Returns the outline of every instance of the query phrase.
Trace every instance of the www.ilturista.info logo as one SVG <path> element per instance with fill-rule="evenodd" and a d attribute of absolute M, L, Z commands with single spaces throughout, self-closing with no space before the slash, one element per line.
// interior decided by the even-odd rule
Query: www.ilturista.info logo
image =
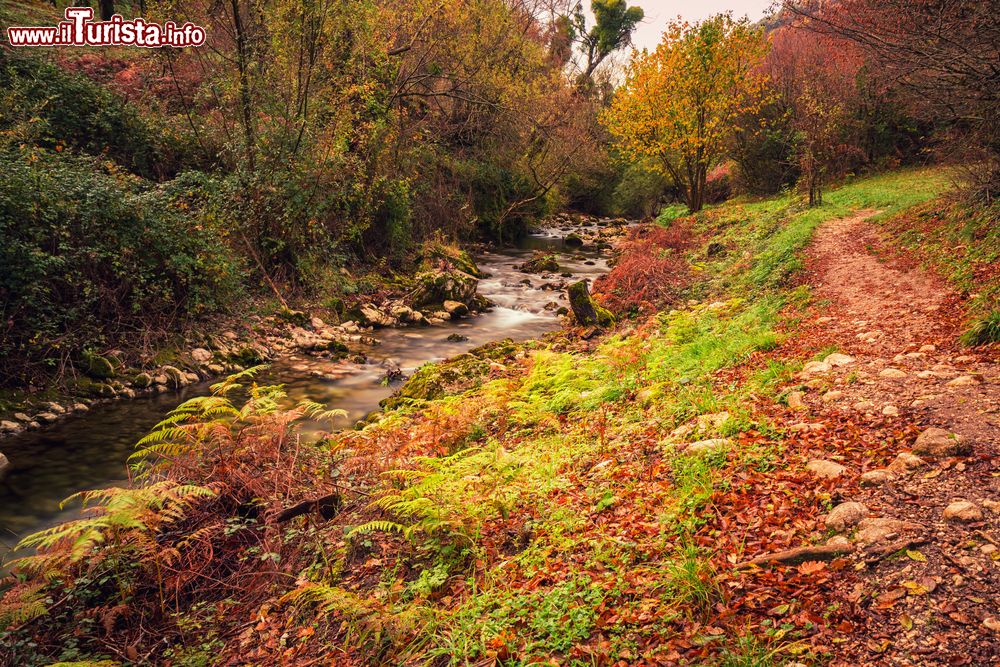
<path fill-rule="evenodd" d="M 30 27 L 7 27 L 7 34 L 11 46 L 101 46 L 122 45 L 148 48 L 201 46 L 205 41 L 206 33 L 203 28 L 188 22 L 180 26 L 170 21 L 160 24 L 147 22 L 141 18 L 126 20 L 120 15 L 113 15 L 109 21 L 92 21 L 93 9 L 89 7 L 70 7 L 65 9 L 65 19 L 56 26 Z"/>

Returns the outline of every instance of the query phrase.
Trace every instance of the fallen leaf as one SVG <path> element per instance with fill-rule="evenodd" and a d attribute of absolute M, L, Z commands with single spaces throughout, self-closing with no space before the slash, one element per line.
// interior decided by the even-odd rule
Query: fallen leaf
<path fill-rule="evenodd" d="M 926 556 L 917 550 L 906 550 L 906 555 L 912 560 L 920 562 L 927 562 Z"/>

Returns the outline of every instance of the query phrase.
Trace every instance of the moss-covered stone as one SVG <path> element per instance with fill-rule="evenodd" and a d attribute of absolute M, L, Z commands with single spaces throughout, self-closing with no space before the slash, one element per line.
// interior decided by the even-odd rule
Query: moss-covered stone
<path fill-rule="evenodd" d="M 229 354 L 227 359 L 231 362 L 244 367 L 251 367 L 266 363 L 269 359 L 265 351 L 257 347 L 250 345 L 246 345 Z"/>
<path fill-rule="evenodd" d="M 86 374 L 92 378 L 100 380 L 111 378 L 115 376 L 115 369 L 113 363 L 107 358 L 86 349 L 82 354 L 83 369 Z"/>
<path fill-rule="evenodd" d="M 590 295 L 586 281 L 579 281 L 567 287 L 567 292 L 573 314 L 578 325 L 585 326 L 594 326 L 609 327 L 614 324 L 615 318 L 611 312 L 597 304 Z"/>
<path fill-rule="evenodd" d="M 447 395 L 459 393 L 480 386 L 489 373 L 491 362 L 510 356 L 517 348 L 511 339 L 503 339 L 480 347 L 443 362 L 425 365 L 416 371 L 400 388 L 394 395 L 381 401 L 380 405 L 385 409 L 390 410 L 419 405 L 424 402 L 437 399 Z"/>
<path fill-rule="evenodd" d="M 579 235 L 575 233 L 571 233 L 564 238 L 564 243 L 567 247 L 576 248 L 582 247 L 584 243 L 583 239 Z"/>
<path fill-rule="evenodd" d="M 523 272 L 535 273 L 552 272 L 557 272 L 561 269 L 554 255 L 539 254 L 519 266 L 519 270 Z"/>
<path fill-rule="evenodd" d="M 303 311 L 288 309 L 289 308 L 284 308 L 277 313 L 278 319 L 294 325 L 304 327 L 310 325 L 310 316 Z"/>
<path fill-rule="evenodd" d="M 456 301 L 469 305 L 473 303 L 478 285 L 478 279 L 471 275 L 460 271 L 448 271 L 444 272 L 427 272 L 419 274 L 415 280 L 416 285 L 407 298 L 412 308 L 421 309 L 430 305 L 441 304 L 446 301 Z"/>

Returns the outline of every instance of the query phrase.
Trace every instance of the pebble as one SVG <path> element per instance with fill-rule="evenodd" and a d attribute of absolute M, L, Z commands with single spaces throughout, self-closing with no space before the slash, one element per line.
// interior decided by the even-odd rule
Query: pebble
<path fill-rule="evenodd" d="M 806 407 L 804 400 L 804 393 L 800 391 L 791 391 L 787 397 L 787 403 L 790 409 L 805 409 Z"/>
<path fill-rule="evenodd" d="M 884 416 L 895 417 L 899 415 L 899 412 L 898 408 L 892 405 L 887 405 L 882 408 L 882 413 Z"/>
<path fill-rule="evenodd" d="M 880 376 L 886 378 L 897 379 L 907 377 L 907 373 L 899 369 L 893 368 L 886 368 L 879 373 Z"/>
<path fill-rule="evenodd" d="M 845 393 L 842 391 L 836 390 L 832 390 L 824 394 L 821 398 L 822 401 L 827 403 L 839 400 L 844 397 Z"/>
<path fill-rule="evenodd" d="M 951 387 L 972 386 L 981 384 L 982 381 L 971 375 L 964 375 L 955 378 L 947 382 L 945 386 Z"/>

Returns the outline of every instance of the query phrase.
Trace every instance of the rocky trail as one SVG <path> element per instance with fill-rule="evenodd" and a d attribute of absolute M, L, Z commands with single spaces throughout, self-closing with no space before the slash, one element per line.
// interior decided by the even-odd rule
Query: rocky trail
<path fill-rule="evenodd" d="M 818 230 L 807 261 L 808 281 L 822 301 L 823 311 L 801 333 L 819 349 L 837 348 L 837 352 L 805 366 L 788 398 L 790 427 L 810 449 L 807 468 L 830 492 L 831 510 L 825 519 L 830 557 L 849 554 L 850 564 L 832 586 L 833 603 L 848 608 L 855 627 L 833 651 L 838 665 L 1000 665 L 1000 465 L 996 462 L 1000 436 L 1000 378 L 994 352 L 975 352 L 959 347 L 959 298 L 936 278 L 887 251 L 868 210 L 854 216 L 830 222 Z M 844 428 L 854 428 L 851 447 L 833 434 Z M 871 440 L 859 446 L 857 435 Z"/>

